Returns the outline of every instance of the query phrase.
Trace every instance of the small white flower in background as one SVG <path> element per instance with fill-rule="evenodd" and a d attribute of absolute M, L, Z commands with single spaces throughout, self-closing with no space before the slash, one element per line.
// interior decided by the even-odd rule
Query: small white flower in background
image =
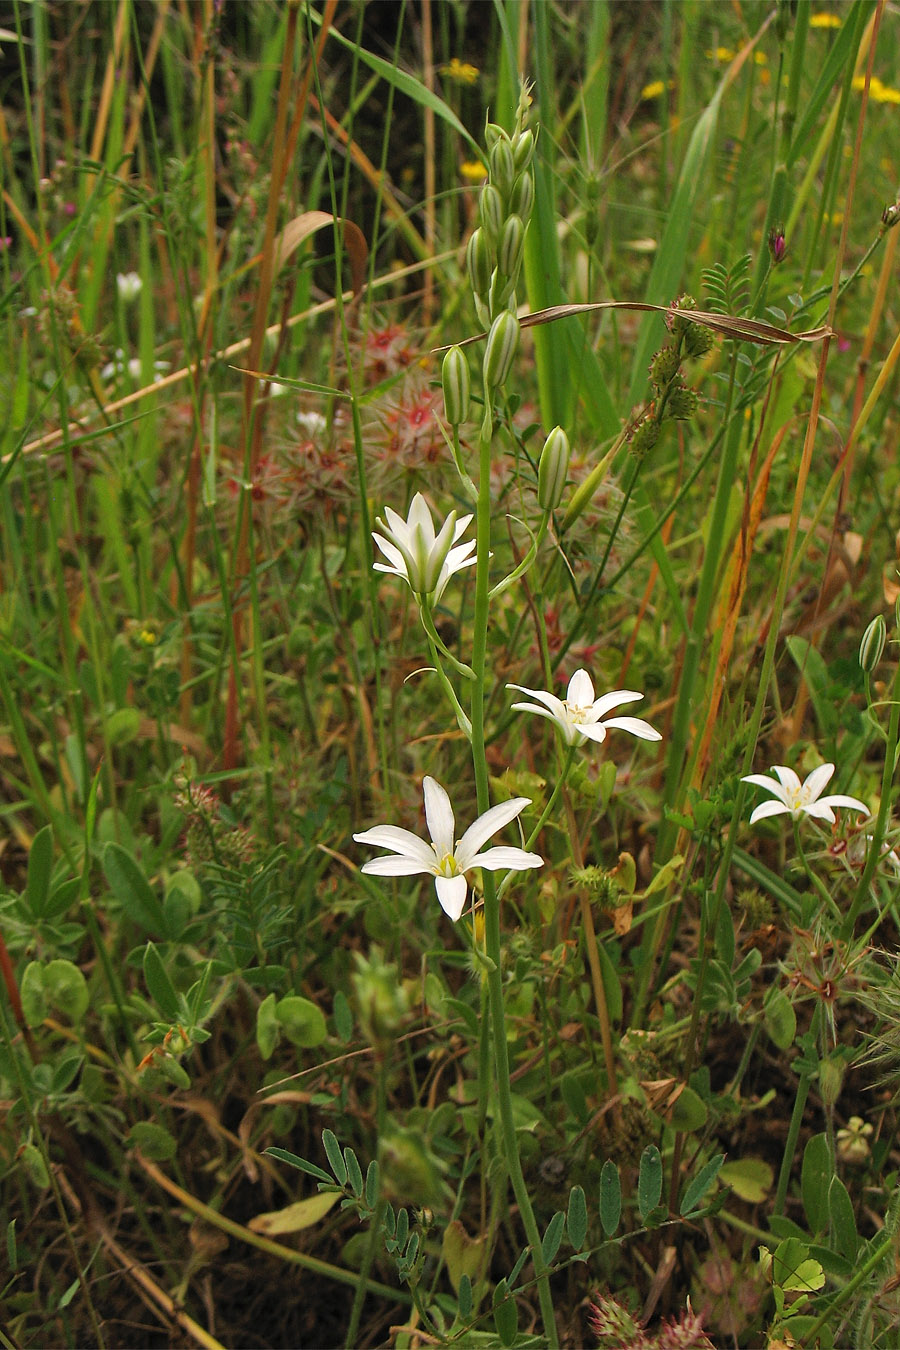
<path fill-rule="evenodd" d="M 324 434 L 327 428 L 327 419 L 321 414 L 314 411 L 301 411 L 296 413 L 296 421 L 311 439 Z"/>
<path fill-rule="evenodd" d="M 119 296 L 123 302 L 128 303 L 139 295 L 143 284 L 140 275 L 133 271 L 126 273 L 118 273 L 116 279 Z"/>
<path fill-rule="evenodd" d="M 398 856 L 383 856 L 365 863 L 361 870 L 368 874 L 392 876 L 426 874 L 434 876 L 437 895 L 441 907 L 454 922 L 460 918 L 468 895 L 465 873 L 475 866 L 494 871 L 520 871 L 544 865 L 541 857 L 517 847 L 497 846 L 479 854 L 480 847 L 500 829 L 519 815 L 530 799 L 519 797 L 496 805 L 477 818 L 456 843 L 454 812 L 447 793 L 433 778 L 426 776 L 423 783 L 426 820 L 432 843 L 427 843 L 409 831 L 395 826 L 382 825 L 352 836 L 356 842 L 389 849 Z"/>
<path fill-rule="evenodd" d="M 628 716 L 606 717 L 608 713 L 619 706 L 642 699 L 643 694 L 637 691 L 617 690 L 595 698 L 593 683 L 587 671 L 580 668 L 570 679 L 564 701 L 548 691 L 530 689 L 513 684 L 506 685 L 537 700 L 539 704 L 517 703 L 512 705 L 513 710 L 531 712 L 550 719 L 557 725 L 567 745 L 582 745 L 588 739 L 600 744 L 605 740 L 608 730 L 614 728 L 626 731 L 641 739 L 653 741 L 662 740 L 661 734 L 644 720 Z"/>
<path fill-rule="evenodd" d="M 135 357 L 126 361 L 123 350 L 119 347 L 116 351 L 116 359 L 105 364 L 100 371 L 101 379 L 106 380 L 120 378 L 127 373 L 131 380 L 139 384 L 143 375 L 143 364 L 140 358 Z M 165 361 L 154 361 L 153 366 L 153 379 L 155 383 L 161 380 L 163 374 L 170 369 L 170 363 Z"/>
<path fill-rule="evenodd" d="M 419 492 L 413 498 L 406 521 L 389 507 L 385 508 L 386 521 L 376 517 L 377 532 L 373 531 L 373 539 L 389 563 L 375 562 L 374 569 L 406 579 L 415 595 L 433 596 L 438 601 L 453 573 L 476 562 L 472 554 L 476 546 L 474 540 L 461 544 L 457 543 L 472 519 L 471 514 L 458 519 L 453 511 L 436 535 L 430 509 Z"/>
<path fill-rule="evenodd" d="M 751 824 L 761 819 L 781 814 L 789 814 L 795 819 L 799 819 L 805 814 L 834 824 L 835 818 L 832 807 L 847 807 L 869 815 L 869 808 L 859 799 L 841 794 L 820 796 L 834 773 L 835 765 L 827 762 L 813 770 L 802 783 L 795 771 L 786 766 L 774 765 L 771 771 L 779 778 L 777 783 L 766 775 L 756 774 L 747 775 L 741 779 L 772 792 L 776 800 L 763 802 L 755 808 L 750 817 Z"/>

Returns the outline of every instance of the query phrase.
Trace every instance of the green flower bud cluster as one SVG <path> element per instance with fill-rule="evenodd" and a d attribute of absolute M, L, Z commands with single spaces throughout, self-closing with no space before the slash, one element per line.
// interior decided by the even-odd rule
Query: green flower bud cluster
<path fill-rule="evenodd" d="M 466 263 L 479 320 L 488 328 L 505 310 L 515 312 L 517 287 L 523 261 L 525 233 L 534 205 L 534 186 L 531 168 L 535 144 L 533 132 L 526 126 L 527 96 L 520 101 L 516 129 L 512 135 L 496 124 L 488 122 L 484 133 L 488 149 L 489 180 L 482 189 L 479 201 L 479 223 L 467 246 Z"/>
<path fill-rule="evenodd" d="M 714 340 L 712 331 L 707 327 L 692 322 L 679 314 L 670 313 L 667 319 L 668 326 L 677 346 L 684 356 L 692 358 L 700 358 L 711 350 Z M 682 295 L 675 301 L 675 307 L 681 310 L 697 309 L 697 301 L 691 295 Z"/>
<path fill-rule="evenodd" d="M 696 358 L 706 354 L 713 346 L 713 333 L 708 327 L 693 322 L 680 313 L 670 312 L 666 319 L 672 338 L 654 356 L 649 367 L 649 376 L 655 396 L 649 412 L 637 422 L 629 437 L 631 452 L 640 457 L 653 448 L 658 438 L 661 424 L 668 419 L 688 420 L 696 414 L 700 399 L 695 390 L 687 386 L 681 368 L 685 358 Z M 678 298 L 673 309 L 684 310 L 697 309 L 697 304 L 693 297 L 685 295 Z"/>

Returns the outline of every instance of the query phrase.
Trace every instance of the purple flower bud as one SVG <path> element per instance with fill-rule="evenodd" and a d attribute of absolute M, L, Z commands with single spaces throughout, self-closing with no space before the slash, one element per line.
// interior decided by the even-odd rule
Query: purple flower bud
<path fill-rule="evenodd" d="M 772 228 L 769 233 L 768 240 L 769 251 L 774 265 L 778 265 L 783 261 L 786 251 L 786 244 L 783 226 L 779 225 Z"/>

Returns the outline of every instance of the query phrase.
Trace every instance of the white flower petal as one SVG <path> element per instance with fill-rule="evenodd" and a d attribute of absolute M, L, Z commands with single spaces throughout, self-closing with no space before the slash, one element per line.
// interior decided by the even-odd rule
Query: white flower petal
<path fill-rule="evenodd" d="M 785 801 L 785 792 L 783 788 L 771 778 L 760 774 L 750 774 L 742 778 L 741 781 L 754 784 L 771 792 L 783 802 Z"/>
<path fill-rule="evenodd" d="M 446 914 L 455 922 L 459 919 L 465 906 L 467 894 L 467 885 L 465 877 L 461 875 L 451 877 L 439 876 L 435 878 L 435 886 L 439 903 Z"/>
<path fill-rule="evenodd" d="M 518 797 L 494 806 L 480 816 L 465 832 L 456 847 L 455 856 L 460 869 L 464 871 L 472 864 L 472 859 L 483 844 L 521 812 L 530 803 L 530 799 Z"/>
<path fill-rule="evenodd" d="M 453 812 L 449 797 L 444 788 L 431 777 L 427 775 L 423 781 L 426 820 L 437 857 L 453 852 L 455 824 Z"/>
<path fill-rule="evenodd" d="M 537 700 L 547 708 L 552 716 L 563 721 L 567 720 L 565 703 L 553 694 L 546 691 L 534 690 L 508 683 L 507 688 L 515 689 Z M 517 704 L 512 707 L 518 710 L 537 712 L 542 711 L 527 704 Z"/>
<path fill-rule="evenodd" d="M 416 875 L 428 873 L 433 874 L 435 870 L 433 858 L 429 864 L 409 856 L 396 857 L 391 854 L 370 860 L 363 864 L 360 870 L 367 874 L 389 876 Z"/>
<path fill-rule="evenodd" d="M 607 735 L 607 724 L 599 722 L 584 722 L 577 727 L 573 724 L 565 729 L 568 743 L 584 743 L 585 737 L 598 744 L 602 744 L 605 740 Z"/>
<path fill-rule="evenodd" d="M 354 834 L 353 838 L 356 842 L 390 849 L 396 852 L 418 860 L 427 866 L 434 866 L 435 862 L 434 850 L 417 836 L 409 831 L 395 826 L 381 825 L 364 832 Z"/>
<path fill-rule="evenodd" d="M 594 702 L 594 688 L 593 683 L 587 671 L 583 669 L 579 669 L 574 673 L 569 682 L 565 701 L 571 705 L 587 708 Z"/>
<path fill-rule="evenodd" d="M 814 802 L 800 808 L 795 814 L 799 815 L 801 813 L 811 816 L 818 819 L 822 819 L 830 823 L 835 823 L 835 817 L 827 799 L 823 799 L 817 802 Z"/>
<path fill-rule="evenodd" d="M 778 778 L 783 788 L 789 791 L 795 792 L 799 791 L 801 786 L 799 778 L 793 769 L 786 766 L 777 765 L 773 765 L 772 770 Z"/>
<path fill-rule="evenodd" d="M 614 708 L 627 703 L 640 700 L 643 696 L 642 692 L 627 690 L 618 690 L 603 695 L 594 702 L 593 711 L 596 716 L 603 717 Z"/>
<path fill-rule="evenodd" d="M 429 547 L 434 544 L 435 540 L 434 524 L 429 507 L 421 493 L 416 493 L 411 503 L 407 520 L 407 527 L 411 533 L 420 529 Z"/>
<path fill-rule="evenodd" d="M 491 871 L 505 870 L 510 871 L 520 871 L 544 865 L 543 859 L 538 855 L 516 847 L 504 846 L 497 846 L 475 856 L 468 864 L 469 868 L 479 866 Z"/>
<path fill-rule="evenodd" d="M 817 800 L 835 772 L 835 764 L 828 763 L 820 765 L 809 774 L 804 781 L 803 786 L 804 795 L 811 801 Z"/>
<path fill-rule="evenodd" d="M 792 814 L 789 807 L 782 801 L 769 800 L 756 807 L 750 817 L 750 824 L 756 823 L 759 820 L 764 818 L 782 814 Z"/>
<path fill-rule="evenodd" d="M 845 807 L 850 809 L 854 809 L 867 815 L 871 814 L 868 806 L 860 800 L 851 796 L 840 794 L 832 794 L 818 800 L 818 805 L 827 805 L 830 807 Z"/>
<path fill-rule="evenodd" d="M 652 741 L 658 741 L 662 739 L 661 734 L 647 722 L 641 719 L 626 716 L 608 719 L 604 725 L 608 728 L 616 728 L 624 730 L 641 739 Z"/>

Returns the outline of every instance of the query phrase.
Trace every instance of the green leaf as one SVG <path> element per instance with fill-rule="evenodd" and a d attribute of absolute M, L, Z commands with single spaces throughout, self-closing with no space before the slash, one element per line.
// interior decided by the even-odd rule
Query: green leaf
<path fill-rule="evenodd" d="M 687 1186 L 682 1199 L 679 1212 L 683 1216 L 687 1216 L 695 1212 L 704 1196 L 712 1185 L 720 1170 L 725 1160 L 725 1154 L 717 1154 L 707 1163 Z"/>
<path fill-rule="evenodd" d="M 831 1181 L 828 1193 L 828 1202 L 832 1241 L 833 1246 L 852 1263 L 856 1262 L 859 1246 L 859 1240 L 853 1206 L 847 1189 L 840 1177 L 834 1176 Z"/>
<path fill-rule="evenodd" d="M 825 1275 L 820 1263 L 809 1257 L 808 1247 L 796 1238 L 789 1238 L 780 1243 L 773 1255 L 772 1270 L 773 1282 L 787 1292 L 812 1292 L 823 1287 L 825 1282 Z"/>
<path fill-rule="evenodd" d="M 34 837 L 29 853 L 27 874 L 26 897 L 30 912 L 36 918 L 44 917 L 49 893 L 53 859 L 53 842 L 51 826 L 44 826 Z"/>
<path fill-rule="evenodd" d="M 517 1334 L 518 1316 L 517 1307 L 514 1299 L 508 1296 L 508 1286 L 506 1280 L 500 1280 L 493 1291 L 493 1311 L 495 1328 L 502 1345 L 507 1348 L 513 1345 Z"/>
<path fill-rule="evenodd" d="M 456 1219 L 448 1223 L 442 1238 L 441 1251 L 451 1283 L 457 1294 L 461 1296 L 461 1285 L 464 1277 L 470 1281 L 477 1277 L 481 1264 L 484 1245 L 484 1237 L 474 1238 L 468 1234 L 460 1220 Z"/>
<path fill-rule="evenodd" d="M 821 731 L 827 737 L 833 737 L 839 729 L 839 714 L 831 688 L 831 682 L 825 662 L 820 652 L 806 638 L 792 634 L 785 639 L 786 646 L 801 675 L 805 680 Z"/>
<path fill-rule="evenodd" d="M 658 1148 L 654 1145 L 649 1145 L 644 1150 L 641 1156 L 638 1181 L 638 1206 L 641 1219 L 645 1220 L 650 1213 L 659 1203 L 662 1190 L 662 1159 Z"/>
<path fill-rule="evenodd" d="M 568 1239 L 573 1248 L 576 1252 L 581 1250 L 586 1240 L 588 1225 L 588 1217 L 585 1192 L 581 1186 L 573 1186 L 570 1193 L 566 1219 L 566 1227 Z"/>
<path fill-rule="evenodd" d="M 259 1214 L 250 1219 L 247 1226 L 253 1231 L 271 1237 L 302 1231 L 313 1226 L 322 1220 L 340 1199 L 340 1192 L 333 1190 L 321 1192 L 291 1204 L 281 1210 Z"/>
<path fill-rule="evenodd" d="M 48 1005 L 44 985 L 44 971 L 40 962 L 32 961 L 26 967 L 20 980 L 19 991 L 26 1024 L 31 1028 L 39 1026 L 48 1014 Z"/>
<path fill-rule="evenodd" d="M 344 1158 L 347 1169 L 348 1181 L 354 1195 L 358 1198 L 362 1196 L 363 1190 L 363 1178 L 360 1165 L 353 1149 L 348 1146 L 344 1150 Z"/>
<path fill-rule="evenodd" d="M 609 1017 L 612 1022 L 620 1022 L 623 1014 L 623 999 L 621 985 L 618 974 L 611 960 L 603 943 L 599 943 L 596 948 L 602 975 L 604 989 L 607 1001 Z"/>
<path fill-rule="evenodd" d="M 458 1292 L 458 1316 L 460 1320 L 465 1321 L 471 1316 L 473 1306 L 472 1285 L 469 1275 L 465 1272 L 460 1276 Z"/>
<path fill-rule="evenodd" d="M 43 977 L 44 991 L 49 1004 L 62 1012 L 74 1025 L 80 1022 L 86 1013 L 90 1002 L 88 986 L 82 971 L 72 962 L 60 957 L 49 962 L 44 969 Z"/>
<path fill-rule="evenodd" d="M 9 1269 L 13 1274 L 18 1270 L 17 1250 L 15 1231 L 16 1219 L 11 1219 L 7 1225 L 6 1234 L 6 1245 Z"/>
<path fill-rule="evenodd" d="M 720 1179 L 732 1188 L 740 1198 L 751 1203 L 761 1203 L 771 1188 L 774 1179 L 772 1166 L 762 1160 L 755 1158 L 746 1158 L 724 1164 L 720 1170 Z"/>
<path fill-rule="evenodd" d="M 260 1004 L 257 1009 L 256 1030 L 257 1045 L 264 1060 L 268 1060 L 274 1051 L 279 1038 L 279 1026 L 276 1011 L 276 995 L 272 992 Z"/>
<path fill-rule="evenodd" d="M 366 1174 L 364 1191 L 366 1203 L 371 1210 L 376 1209 L 380 1188 L 380 1178 L 378 1161 L 374 1159 L 369 1164 Z"/>
<path fill-rule="evenodd" d="M 620 1178 L 617 1167 L 611 1160 L 607 1159 L 601 1171 L 599 1209 L 602 1228 L 607 1237 L 612 1237 L 620 1223 L 622 1203 Z"/>
<path fill-rule="evenodd" d="M 164 1019 L 174 1023 L 178 1019 L 179 1007 L 178 998 L 157 948 L 152 942 L 148 942 L 143 959 L 143 970 L 145 982 L 152 999 L 162 1014 Z"/>
<path fill-rule="evenodd" d="M 169 1161 L 175 1156 L 177 1149 L 176 1140 L 165 1128 L 153 1122 L 145 1121 L 135 1123 L 129 1132 L 128 1142 L 131 1147 L 138 1149 L 148 1158 L 154 1161 Z"/>
<path fill-rule="evenodd" d="M 331 1130 L 326 1128 L 322 1134 L 322 1141 L 330 1167 L 340 1186 L 346 1186 L 348 1177 L 347 1168 L 337 1138 Z"/>
<path fill-rule="evenodd" d="M 686 1086 L 677 1098 L 671 1113 L 670 1124 L 675 1130 L 681 1133 L 690 1133 L 701 1129 L 705 1126 L 708 1115 L 708 1110 L 705 1102 L 691 1087 Z"/>
<path fill-rule="evenodd" d="M 275 1009 L 276 1018 L 284 1034 L 291 1043 L 300 1048 L 313 1048 L 323 1042 L 327 1036 L 327 1025 L 321 1009 L 312 1001 L 296 995 L 288 995 L 277 1002 Z"/>
<path fill-rule="evenodd" d="M 121 846 L 114 842 L 108 842 L 103 852 L 102 863 L 104 874 L 112 892 L 121 905 L 125 915 L 145 931 L 163 937 L 169 936 L 163 909 L 160 903 L 135 859 Z"/>
<path fill-rule="evenodd" d="M 801 1194 L 808 1225 L 811 1233 L 820 1235 L 827 1230 L 829 1219 L 829 1207 L 828 1203 L 829 1189 L 834 1173 L 827 1137 L 823 1132 L 811 1137 L 804 1150 L 801 1172 Z"/>
<path fill-rule="evenodd" d="M 64 1093 L 79 1071 L 84 1061 L 84 1055 L 80 1049 L 76 1047 L 63 1054 L 54 1066 L 50 1089 L 51 1094 L 57 1096 Z"/>
<path fill-rule="evenodd" d="M 785 1050 L 793 1044 L 797 1023 L 792 1003 L 785 992 L 777 986 L 772 986 L 766 995 L 764 1002 L 764 1016 L 766 1031 L 778 1049 Z"/>
<path fill-rule="evenodd" d="M 137 708 L 129 707 L 124 707 L 114 710 L 107 718 L 105 724 L 105 732 L 110 745 L 115 746 L 127 744 L 136 739 L 140 729 L 141 721 L 141 714 Z"/>
<path fill-rule="evenodd" d="M 287 1164 L 292 1166 L 326 1184 L 333 1185 L 333 1178 L 321 1168 L 301 1158 L 289 1151 L 276 1146 L 271 1146 L 265 1149 L 266 1155 L 271 1156 Z"/>
<path fill-rule="evenodd" d="M 542 1239 L 542 1253 L 545 1263 L 550 1266 L 559 1251 L 565 1227 L 565 1215 L 562 1211 L 558 1211 L 552 1217 Z"/>
<path fill-rule="evenodd" d="M 353 1017 L 349 1002 L 343 991 L 339 990 L 334 994 L 333 1007 L 333 1012 L 338 1039 L 345 1043 L 351 1040 L 353 1033 Z"/>

